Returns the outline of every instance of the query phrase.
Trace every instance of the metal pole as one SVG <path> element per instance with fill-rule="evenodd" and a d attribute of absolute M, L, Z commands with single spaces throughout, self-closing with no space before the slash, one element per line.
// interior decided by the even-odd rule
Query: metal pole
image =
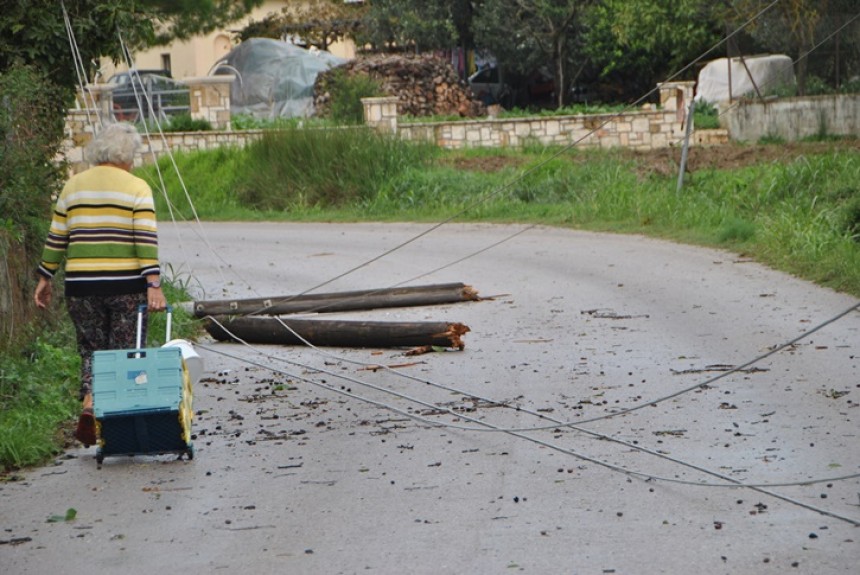
<path fill-rule="evenodd" d="M 692 129 L 695 100 L 691 100 L 688 110 L 688 114 L 686 120 L 684 143 L 682 149 L 682 153 L 676 191 L 680 192 L 683 186 L 688 154 L 690 137 Z"/>

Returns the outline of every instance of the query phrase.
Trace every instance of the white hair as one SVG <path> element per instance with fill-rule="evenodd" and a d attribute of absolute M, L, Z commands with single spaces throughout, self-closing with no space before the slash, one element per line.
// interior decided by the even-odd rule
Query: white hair
<path fill-rule="evenodd" d="M 92 164 L 133 164 L 135 153 L 142 145 L 142 139 L 134 125 L 124 122 L 120 122 L 107 125 L 101 130 L 86 147 L 86 160 Z"/>

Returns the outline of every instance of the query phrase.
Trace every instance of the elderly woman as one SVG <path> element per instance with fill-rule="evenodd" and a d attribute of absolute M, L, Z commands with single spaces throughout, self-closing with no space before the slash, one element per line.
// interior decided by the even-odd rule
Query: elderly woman
<path fill-rule="evenodd" d="M 82 358 L 80 398 L 83 410 L 74 436 L 86 446 L 96 444 L 95 423 L 92 406 L 92 357 L 95 350 L 134 348 L 136 341 L 137 310 L 140 304 L 148 303 L 148 310 L 157 311 L 166 308 L 166 300 L 161 288 L 158 258 L 157 230 L 152 191 L 146 182 L 130 173 L 136 151 L 141 145 L 141 139 L 134 126 L 126 123 L 115 123 L 104 128 L 87 147 L 86 158 L 92 167 L 68 180 L 58 199 L 38 270 L 39 278 L 34 297 L 37 307 L 44 309 L 51 303 L 52 279 L 65 259 L 65 296 L 68 312 L 75 326 L 78 350 Z"/>

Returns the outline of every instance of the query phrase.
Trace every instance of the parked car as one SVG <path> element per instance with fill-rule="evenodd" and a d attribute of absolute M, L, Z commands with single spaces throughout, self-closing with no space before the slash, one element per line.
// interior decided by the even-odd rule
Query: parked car
<path fill-rule="evenodd" d="M 469 76 L 468 81 L 474 95 L 486 105 L 499 104 L 509 108 L 511 101 L 511 88 L 505 81 L 501 69 L 496 66 L 489 66 L 481 69 Z"/>
<path fill-rule="evenodd" d="M 503 69 L 494 65 L 481 69 L 468 78 L 469 83 L 474 94 L 486 104 L 500 104 L 507 109 L 513 106 L 543 106 L 554 103 L 555 89 L 555 83 L 552 74 L 544 68 L 537 69 L 529 74 L 523 75 L 506 74 Z"/>
<path fill-rule="evenodd" d="M 189 107 L 188 89 L 173 79 L 168 70 L 133 70 L 112 75 L 107 84 L 116 86 L 112 92 L 113 108 L 115 117 L 120 120 L 131 121 L 150 117 L 150 101 L 153 114 L 159 116 L 187 112 Z"/>

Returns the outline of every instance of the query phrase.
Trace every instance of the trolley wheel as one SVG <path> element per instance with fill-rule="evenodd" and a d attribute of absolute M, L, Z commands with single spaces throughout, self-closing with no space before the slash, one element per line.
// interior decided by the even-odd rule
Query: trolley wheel
<path fill-rule="evenodd" d="M 104 460 L 104 455 L 101 448 L 98 448 L 96 452 L 96 456 L 95 456 L 98 468 L 101 468 L 101 466 Z"/>
<path fill-rule="evenodd" d="M 186 451 L 187 459 L 190 461 L 194 459 L 194 450 L 193 445 L 189 444 L 187 449 Z"/>

